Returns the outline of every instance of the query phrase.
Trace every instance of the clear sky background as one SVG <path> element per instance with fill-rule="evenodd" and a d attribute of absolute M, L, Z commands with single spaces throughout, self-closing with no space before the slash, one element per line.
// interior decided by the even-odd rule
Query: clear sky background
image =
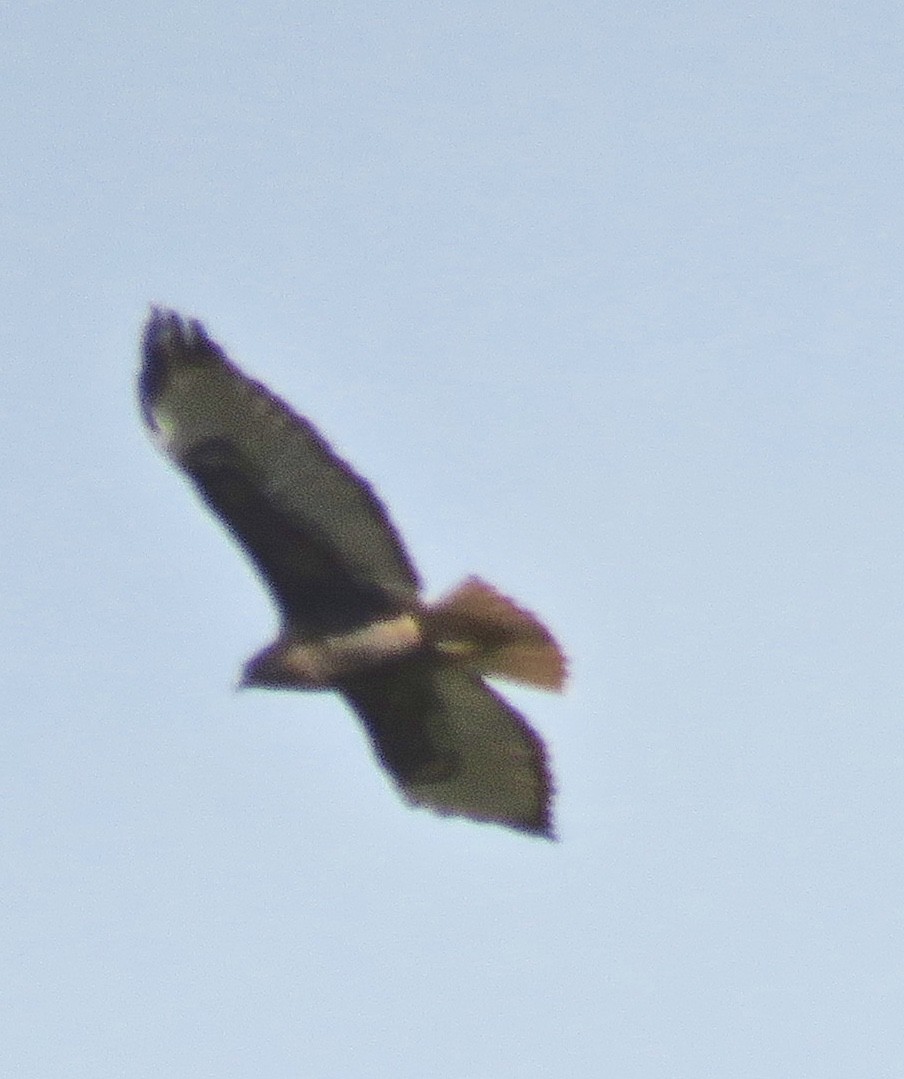
<path fill-rule="evenodd" d="M 904 155 L 904 47 L 899 3 L 534 3 L 529 1 L 88 3 L 7 4 L 0 18 L 0 459 L 2 558 L 0 1073 L 20 1079 L 535 1079 L 898 1079 L 904 1072 L 904 500 L 902 494 Z M 309 416 L 385 497 L 434 595 L 476 571 L 545 616 L 571 654 L 574 680 L 566 697 L 510 693 L 550 743 L 558 782 L 558 845 L 405 807 L 375 764 L 351 712 L 330 696 L 233 691 L 240 664 L 273 633 L 274 615 L 249 566 L 143 434 L 134 402 L 138 336 L 150 301 L 201 318 L 237 361 Z"/>

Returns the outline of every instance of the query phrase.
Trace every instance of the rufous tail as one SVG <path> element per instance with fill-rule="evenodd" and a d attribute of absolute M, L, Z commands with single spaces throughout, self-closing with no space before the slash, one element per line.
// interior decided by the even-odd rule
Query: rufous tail
<path fill-rule="evenodd" d="M 485 675 L 509 679 L 547 690 L 562 691 L 567 675 L 567 662 L 555 639 L 538 618 L 477 577 L 470 577 L 447 596 L 428 607 L 422 614 L 425 637 L 440 651 L 463 661 Z"/>

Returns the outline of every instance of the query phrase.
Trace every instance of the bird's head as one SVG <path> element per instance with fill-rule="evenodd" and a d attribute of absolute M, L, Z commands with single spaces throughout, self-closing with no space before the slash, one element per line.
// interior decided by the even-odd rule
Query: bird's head
<path fill-rule="evenodd" d="M 284 645 L 277 642 L 263 649 L 245 663 L 237 688 L 295 688 L 298 682 L 297 675 L 286 666 Z"/>
<path fill-rule="evenodd" d="M 317 649 L 299 643 L 280 639 L 263 649 L 249 660 L 243 668 L 238 688 L 252 687 L 278 689 L 326 689 L 334 687 L 332 681 L 325 677 L 317 661 Z"/>

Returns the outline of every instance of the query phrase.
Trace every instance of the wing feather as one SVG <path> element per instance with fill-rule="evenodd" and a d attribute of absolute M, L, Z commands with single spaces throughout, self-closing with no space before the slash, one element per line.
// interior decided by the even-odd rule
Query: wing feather
<path fill-rule="evenodd" d="M 254 560 L 290 621 L 303 617 L 317 583 L 328 592 L 334 587 L 384 597 L 378 614 L 395 605 L 386 597 L 399 601 L 416 597 L 419 582 L 414 568 L 384 506 L 371 487 L 334 453 L 312 424 L 233 365 L 197 322 L 184 322 L 174 313 L 154 310 L 146 328 L 140 391 L 143 416 L 169 456 L 188 473 L 212 508 L 238 538 Z"/>
<path fill-rule="evenodd" d="M 552 784 L 544 743 L 515 709 L 473 673 L 430 655 L 419 655 L 377 668 L 339 687 L 365 726 L 377 755 L 409 802 L 429 807 L 440 814 L 452 814 L 504 825 L 553 839 L 550 812 Z"/>

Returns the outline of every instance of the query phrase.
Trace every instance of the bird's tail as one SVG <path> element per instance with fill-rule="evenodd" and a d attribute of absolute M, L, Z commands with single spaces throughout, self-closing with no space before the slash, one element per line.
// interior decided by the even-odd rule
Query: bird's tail
<path fill-rule="evenodd" d="M 427 608 L 422 616 L 425 638 L 440 651 L 465 663 L 485 675 L 509 679 L 547 690 L 561 691 L 567 675 L 567 660 L 549 630 L 532 614 L 479 578 L 470 577 L 447 596 Z"/>

